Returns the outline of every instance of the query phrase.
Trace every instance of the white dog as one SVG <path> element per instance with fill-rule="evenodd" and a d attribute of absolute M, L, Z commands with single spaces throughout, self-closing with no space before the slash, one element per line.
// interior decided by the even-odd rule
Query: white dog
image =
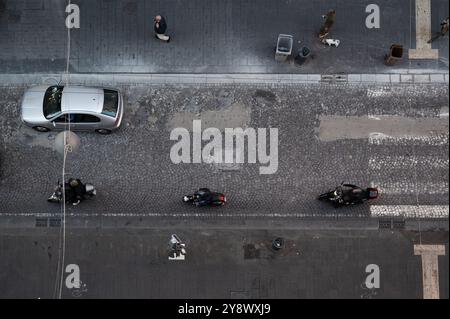
<path fill-rule="evenodd" d="M 324 44 L 328 44 L 326 45 L 338 47 L 340 43 L 340 40 L 336 39 L 323 39 L 322 42 Z"/>

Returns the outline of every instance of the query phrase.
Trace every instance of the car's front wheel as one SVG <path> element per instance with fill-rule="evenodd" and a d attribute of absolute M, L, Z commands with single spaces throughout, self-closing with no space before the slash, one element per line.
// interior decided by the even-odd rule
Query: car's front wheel
<path fill-rule="evenodd" d="M 105 129 L 97 129 L 96 132 L 103 135 L 107 135 L 111 133 L 111 130 Z"/>
<path fill-rule="evenodd" d="M 46 127 L 39 126 L 35 126 L 34 128 L 33 126 L 33 129 L 39 132 L 46 132 L 50 131 L 50 129 Z"/>

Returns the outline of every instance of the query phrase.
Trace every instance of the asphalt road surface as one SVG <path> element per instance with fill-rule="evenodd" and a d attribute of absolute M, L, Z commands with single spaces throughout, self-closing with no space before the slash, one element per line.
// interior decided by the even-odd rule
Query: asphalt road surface
<path fill-rule="evenodd" d="M 354 217 L 358 218 L 400 215 L 407 218 L 448 218 L 448 88 L 443 85 L 402 86 L 297 85 L 277 88 L 244 86 L 238 87 L 123 87 L 126 98 L 125 117 L 121 129 L 108 136 L 79 132 L 82 145 L 77 152 L 69 154 L 66 164 L 66 176 L 79 176 L 83 181 L 93 183 L 98 189 L 97 197 L 74 208 L 68 207 L 66 216 L 94 219 L 121 217 L 149 217 L 226 219 L 302 217 Z M 60 206 L 46 202 L 58 179 L 62 179 L 62 159 L 54 150 L 55 132 L 38 133 L 20 123 L 19 103 L 23 88 L 2 88 L 0 115 L 2 131 L 0 198 L 0 215 L 6 223 L 10 218 L 45 215 L 60 216 Z M 192 131 L 192 119 L 201 119 L 203 128 L 278 128 L 278 170 L 274 174 L 260 175 L 260 162 L 233 165 L 172 163 L 170 151 L 175 142 L 170 140 L 171 129 L 184 127 Z M 337 185 L 344 181 L 365 187 L 372 185 L 380 187 L 382 197 L 372 204 L 337 210 L 315 199 L 317 195 Z M 220 209 L 197 209 L 181 202 L 182 196 L 199 188 L 206 187 L 226 193 L 228 204 Z"/>

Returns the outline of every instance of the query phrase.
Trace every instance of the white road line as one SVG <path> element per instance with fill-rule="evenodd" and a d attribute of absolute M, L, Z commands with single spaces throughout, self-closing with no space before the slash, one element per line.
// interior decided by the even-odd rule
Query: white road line
<path fill-rule="evenodd" d="M 444 194 L 449 194 L 449 182 L 417 182 L 412 181 L 396 182 L 390 182 L 372 181 L 371 185 L 378 188 L 382 194 L 397 195 L 406 195 L 425 194 L 429 195 Z"/>
<path fill-rule="evenodd" d="M 431 27 L 431 0 L 415 0 L 416 24 L 416 49 L 409 49 L 409 59 L 439 59 L 439 51 L 431 48 L 431 43 L 428 43 L 432 36 Z"/>
<path fill-rule="evenodd" d="M 441 108 L 439 116 L 441 117 L 439 118 L 448 118 L 449 116 L 449 107 L 447 106 L 445 106 Z"/>
<path fill-rule="evenodd" d="M 420 255 L 422 260 L 423 292 L 423 299 L 439 299 L 439 280 L 438 257 L 440 255 L 445 255 L 445 245 L 414 245 L 414 255 Z"/>
<path fill-rule="evenodd" d="M 388 156 L 376 155 L 369 158 L 369 168 L 372 170 L 378 170 L 401 169 L 412 169 L 416 168 L 427 169 L 449 169 L 449 159 L 440 158 L 433 156 Z"/>
<path fill-rule="evenodd" d="M 368 88 L 366 92 L 367 96 L 370 97 L 383 97 L 388 96 L 393 94 L 393 92 L 391 88 L 378 88 L 372 89 L 374 88 Z"/>
<path fill-rule="evenodd" d="M 449 214 L 449 206 L 447 205 L 386 205 L 372 205 L 370 207 L 371 217 L 393 217 L 416 218 L 448 218 Z"/>
<path fill-rule="evenodd" d="M 369 137 L 369 144 L 376 145 L 409 145 L 413 143 L 416 144 L 423 144 L 433 146 L 438 146 L 445 145 L 449 144 L 449 133 L 439 134 L 431 134 L 427 136 L 404 136 L 396 137 L 390 136 L 382 133 L 378 133 L 372 132 Z"/>
<path fill-rule="evenodd" d="M 325 217 L 348 216 L 347 212 L 343 210 L 341 213 L 335 213 L 331 214 L 325 213 L 307 213 L 289 214 L 267 213 L 147 213 L 84 213 L 80 212 L 74 213 L 67 213 L 65 217 L 82 218 L 106 217 L 117 218 L 144 217 L 165 217 L 188 218 L 207 218 L 211 217 L 222 218 L 242 217 L 247 218 L 255 217 L 262 218 L 291 218 L 314 217 Z M 412 205 L 390 205 L 386 206 L 380 205 L 372 205 L 370 208 L 370 216 L 374 217 L 393 216 L 417 217 L 448 218 L 449 212 L 449 206 L 441 205 L 424 205 L 420 206 Z M 0 218 L 17 217 L 50 218 L 59 218 L 62 216 L 58 213 L 25 213 L 1 213 Z M 352 215 L 352 217 L 367 217 L 366 213 L 357 215 Z"/>

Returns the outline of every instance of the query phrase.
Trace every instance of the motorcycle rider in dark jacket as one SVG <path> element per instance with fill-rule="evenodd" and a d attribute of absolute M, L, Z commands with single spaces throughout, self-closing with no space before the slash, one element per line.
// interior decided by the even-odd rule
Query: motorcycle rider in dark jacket
<path fill-rule="evenodd" d="M 335 203 L 338 205 L 348 205 L 354 203 L 362 203 L 367 196 L 367 195 L 371 198 L 375 198 L 378 194 L 375 194 L 376 189 L 370 189 L 364 190 L 359 187 L 355 185 L 349 184 L 344 184 L 339 188 L 337 199 Z M 367 191 L 369 192 L 368 195 Z"/>
<path fill-rule="evenodd" d="M 212 195 L 211 191 L 209 189 L 205 189 L 203 188 L 194 193 L 194 203 L 199 206 L 203 206 L 208 204 L 210 202 Z"/>
<path fill-rule="evenodd" d="M 67 183 L 66 186 L 66 197 L 69 202 L 74 206 L 78 205 L 84 197 L 86 193 L 85 185 L 82 183 L 80 179 L 70 178 Z"/>

